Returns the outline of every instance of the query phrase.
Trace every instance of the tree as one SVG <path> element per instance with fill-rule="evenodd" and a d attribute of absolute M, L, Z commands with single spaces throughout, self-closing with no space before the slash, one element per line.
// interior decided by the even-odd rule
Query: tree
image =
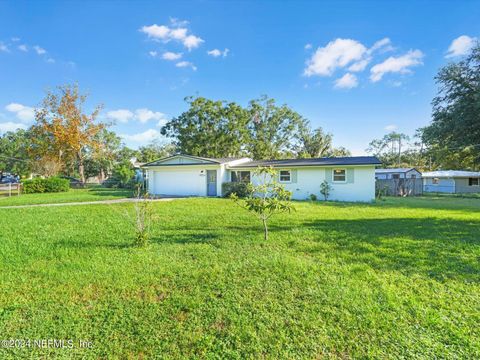
<path fill-rule="evenodd" d="M 300 136 L 301 147 L 299 151 L 298 157 L 303 158 L 315 158 L 327 156 L 331 152 L 332 148 L 332 135 L 324 132 L 322 128 L 318 128 L 313 131 L 308 128 L 304 128 Z"/>
<path fill-rule="evenodd" d="M 65 85 L 58 88 L 57 93 L 48 91 L 41 108 L 35 111 L 35 118 L 36 122 L 32 127 L 32 131 L 35 141 L 35 145 L 32 149 L 37 159 L 44 157 L 54 160 L 65 166 L 76 166 L 81 180 L 85 182 L 84 162 L 87 153 L 94 150 L 101 145 L 98 139 L 98 135 L 107 125 L 96 121 L 102 106 L 98 106 L 88 115 L 82 111 L 87 98 L 86 95 L 81 95 L 77 85 Z"/>
<path fill-rule="evenodd" d="M 88 157 L 85 161 L 85 172 L 87 176 L 99 176 L 100 182 L 103 182 L 110 173 L 117 162 L 117 153 L 121 150 L 122 146 L 121 138 L 114 132 L 104 128 L 96 134 L 95 139 L 97 145 L 88 153 Z"/>
<path fill-rule="evenodd" d="M 30 145 L 30 133 L 26 130 L 21 129 L 13 132 L 7 132 L 0 136 L 0 176 L 3 172 L 7 172 L 24 176 L 28 175 L 32 170 L 32 163 L 28 160 L 27 151 Z"/>
<path fill-rule="evenodd" d="M 264 96 L 259 99 L 250 102 L 248 110 L 250 120 L 249 124 L 250 140 L 247 146 L 248 152 L 251 157 L 255 159 L 274 159 L 284 157 L 298 147 L 302 135 L 308 125 L 307 121 L 299 114 L 285 105 L 277 106 L 274 99 Z"/>
<path fill-rule="evenodd" d="M 270 167 L 258 167 L 252 175 L 258 179 L 258 185 L 248 184 L 248 192 L 250 195 L 241 200 L 234 192 L 229 197 L 242 207 L 256 215 L 261 220 L 264 230 L 264 239 L 268 241 L 268 220 L 276 214 L 290 212 L 293 208 L 292 204 L 290 200 L 292 194 L 276 181 L 277 171 Z"/>
<path fill-rule="evenodd" d="M 138 155 L 137 160 L 140 162 L 145 163 L 149 162 L 165 157 L 169 156 L 174 155 L 176 150 L 175 145 L 171 144 L 172 143 L 166 144 L 160 144 L 154 141 L 153 143 L 143 146 L 138 149 Z"/>
<path fill-rule="evenodd" d="M 469 167 L 476 168 L 480 162 L 480 54 L 480 43 L 477 43 L 463 60 L 456 63 L 451 63 L 441 69 L 435 78 L 439 88 L 437 95 L 432 102 L 432 120 L 429 126 L 419 129 L 423 140 L 429 148 L 443 149 L 457 155 L 466 150 L 475 156 Z"/>
<path fill-rule="evenodd" d="M 369 146 L 366 150 L 367 152 L 372 154 L 380 159 L 385 166 L 391 166 L 396 164 L 399 168 L 402 163 L 402 150 L 405 150 L 406 142 L 410 139 L 406 134 L 394 132 L 392 132 L 379 139 L 375 139 L 370 142 Z"/>
<path fill-rule="evenodd" d="M 174 143 L 179 152 L 198 156 L 211 157 L 239 156 L 244 154 L 244 149 L 248 136 L 247 125 L 249 120 L 247 111 L 237 104 L 233 102 L 228 103 L 224 101 L 215 101 L 200 97 L 194 98 L 190 97 L 185 99 L 189 105 L 189 109 L 167 123 L 161 130 L 162 135 L 176 139 Z"/>

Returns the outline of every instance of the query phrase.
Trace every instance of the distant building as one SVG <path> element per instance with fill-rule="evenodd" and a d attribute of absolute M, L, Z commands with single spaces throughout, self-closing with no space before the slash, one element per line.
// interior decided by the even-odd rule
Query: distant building
<path fill-rule="evenodd" d="M 419 179 L 423 176 L 417 169 L 413 168 L 392 168 L 388 169 L 375 169 L 375 178 L 378 180 L 402 179 Z"/>
<path fill-rule="evenodd" d="M 426 172 L 422 174 L 423 180 L 423 188 L 424 192 L 458 193 L 473 193 L 480 192 L 480 172 L 449 170 L 441 171 Z"/>

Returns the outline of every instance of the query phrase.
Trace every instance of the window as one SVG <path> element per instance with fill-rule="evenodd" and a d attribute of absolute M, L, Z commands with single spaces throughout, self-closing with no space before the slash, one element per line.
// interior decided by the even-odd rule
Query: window
<path fill-rule="evenodd" d="M 392 174 L 392 179 L 399 179 L 400 178 L 400 174 Z"/>
<path fill-rule="evenodd" d="M 334 169 L 333 172 L 333 181 L 336 182 L 346 182 L 346 170 L 344 169 Z"/>
<path fill-rule="evenodd" d="M 433 178 L 432 180 L 432 184 L 439 184 L 439 178 Z"/>
<path fill-rule="evenodd" d="M 281 170 L 280 173 L 280 177 L 279 175 L 280 182 L 291 182 L 291 174 L 290 170 Z"/>
<path fill-rule="evenodd" d="M 246 182 L 246 183 L 250 182 L 250 171 L 232 171 L 231 174 L 231 181 L 234 182 Z"/>
<path fill-rule="evenodd" d="M 468 180 L 469 186 L 479 186 L 479 178 L 469 178 L 469 182 Z"/>
<path fill-rule="evenodd" d="M 410 177 L 413 179 L 415 179 L 416 178 L 416 174 L 412 174 Z"/>

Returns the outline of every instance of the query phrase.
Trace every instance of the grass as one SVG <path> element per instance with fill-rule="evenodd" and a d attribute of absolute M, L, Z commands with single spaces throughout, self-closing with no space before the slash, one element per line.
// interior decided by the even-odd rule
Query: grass
<path fill-rule="evenodd" d="M 48 348 L 0 349 L 0 359 L 30 357 L 135 359 L 148 358 L 273 358 L 480 358 L 480 200 L 452 198 L 389 199 L 376 204 L 357 204 L 296 202 L 297 212 L 272 219 L 270 241 L 263 241 L 260 223 L 230 201 L 221 199 L 183 199 L 152 204 L 158 217 L 150 247 L 133 248 L 133 231 L 123 215 L 133 204 L 97 205 L 54 208 L 31 208 L 0 210 L 0 338 L 27 339 L 67 339 L 92 341 L 93 348 L 54 349 Z"/>
<path fill-rule="evenodd" d="M 31 194 L 23 194 L 19 196 L 5 197 L 0 197 L 0 206 L 28 205 L 33 204 L 62 203 L 106 200 L 129 197 L 132 197 L 132 190 L 124 189 L 105 188 L 97 186 L 81 189 L 71 189 L 65 193 L 53 193 Z"/>

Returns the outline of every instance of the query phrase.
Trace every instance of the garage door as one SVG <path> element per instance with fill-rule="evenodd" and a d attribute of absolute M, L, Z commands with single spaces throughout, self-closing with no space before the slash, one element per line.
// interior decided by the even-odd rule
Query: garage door
<path fill-rule="evenodd" d="M 171 171 L 165 170 L 167 171 L 154 171 L 154 182 L 153 193 L 163 195 L 194 196 L 205 196 L 206 190 L 206 183 L 205 176 L 200 176 L 200 170 L 177 170 Z"/>

